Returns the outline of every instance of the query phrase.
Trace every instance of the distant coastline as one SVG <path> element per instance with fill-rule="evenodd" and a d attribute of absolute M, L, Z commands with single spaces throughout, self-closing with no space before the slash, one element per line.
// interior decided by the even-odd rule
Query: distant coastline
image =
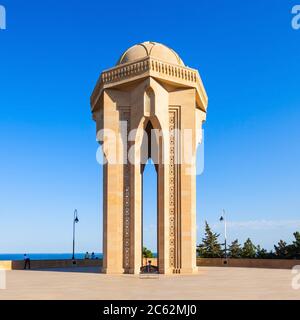
<path fill-rule="evenodd" d="M 27 256 L 32 260 L 60 260 L 71 259 L 72 257 L 72 253 L 31 253 L 33 254 L 27 253 Z M 16 253 L 18 254 L 0 254 L 0 261 L 7 260 L 23 260 L 24 254 Z M 76 253 L 75 256 L 76 259 L 84 259 L 85 253 Z M 95 253 L 96 258 L 100 259 L 103 257 L 103 253 Z M 91 254 L 91 252 L 88 253 Z"/>
<path fill-rule="evenodd" d="M 32 260 L 62 260 L 71 259 L 72 257 L 72 253 L 27 253 L 26 251 L 27 256 Z M 17 254 L 10 253 L 6 253 L 8 254 L 0 254 L 0 261 L 8 260 L 8 261 L 12 260 L 16 261 L 17 260 L 23 260 L 25 254 L 21 253 L 15 253 Z M 84 259 L 85 255 L 85 253 L 76 253 L 75 256 L 76 259 Z M 101 253 L 96 253 L 95 251 L 95 257 L 99 259 L 103 259 L 103 254 Z M 154 253 L 153 252 L 153 257 L 156 258 L 158 254 Z M 88 253 L 91 255 L 91 252 Z"/>

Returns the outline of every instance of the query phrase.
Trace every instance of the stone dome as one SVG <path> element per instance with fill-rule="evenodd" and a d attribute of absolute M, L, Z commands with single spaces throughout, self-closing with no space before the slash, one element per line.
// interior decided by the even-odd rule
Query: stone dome
<path fill-rule="evenodd" d="M 160 43 L 147 41 L 133 46 L 126 50 L 122 55 L 117 64 L 119 65 L 130 62 L 147 57 L 152 57 L 168 63 L 183 66 L 185 65 L 177 53 L 168 47 Z"/>

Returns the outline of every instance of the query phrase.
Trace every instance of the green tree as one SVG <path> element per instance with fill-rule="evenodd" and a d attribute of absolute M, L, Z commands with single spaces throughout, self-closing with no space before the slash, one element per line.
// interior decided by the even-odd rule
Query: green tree
<path fill-rule="evenodd" d="M 294 237 L 295 237 L 295 241 L 293 243 L 294 245 L 297 249 L 300 248 L 300 232 L 296 231 L 298 232 L 293 233 Z"/>
<path fill-rule="evenodd" d="M 205 222 L 205 235 L 200 245 L 198 245 L 197 250 L 198 256 L 206 258 L 214 258 L 221 257 L 222 253 L 221 246 L 218 241 L 219 234 L 213 232 L 207 222 Z"/>
<path fill-rule="evenodd" d="M 282 240 L 280 240 L 277 245 L 278 246 L 274 245 L 275 253 L 275 257 L 278 258 L 285 259 L 283 258 L 288 258 L 290 255 L 290 249 L 286 242 Z"/>
<path fill-rule="evenodd" d="M 290 257 L 295 259 L 300 259 L 300 232 L 296 231 L 298 232 L 294 232 L 293 234 L 295 238 L 295 239 L 290 247 Z"/>
<path fill-rule="evenodd" d="M 255 258 L 256 254 L 256 248 L 255 246 L 250 239 L 249 237 L 245 242 L 242 249 L 242 258 Z"/>
<path fill-rule="evenodd" d="M 143 247 L 142 253 L 144 258 L 153 258 L 153 252 L 152 254 L 151 250 L 149 250 L 145 247 Z"/>
<path fill-rule="evenodd" d="M 238 241 L 238 239 L 237 239 L 233 241 L 230 245 L 228 249 L 229 253 L 229 257 L 232 258 L 241 258 L 242 252 L 241 246 Z"/>
<path fill-rule="evenodd" d="M 259 244 L 256 248 L 256 257 L 260 259 L 266 259 L 271 257 L 271 253 L 270 253 L 265 249 L 260 247 L 260 246 Z"/>

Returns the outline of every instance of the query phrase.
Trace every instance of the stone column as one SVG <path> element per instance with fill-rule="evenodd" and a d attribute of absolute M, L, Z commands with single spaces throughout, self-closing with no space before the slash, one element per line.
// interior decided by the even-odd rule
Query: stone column
<path fill-rule="evenodd" d="M 123 233 L 122 229 L 123 225 L 122 209 L 120 205 L 122 201 L 122 175 L 120 166 L 107 164 L 103 168 L 103 197 L 109 201 L 103 201 L 103 253 L 104 257 L 103 264 L 103 273 L 115 274 L 123 273 L 123 265 L 122 261 L 123 251 L 123 241 L 122 237 Z"/>

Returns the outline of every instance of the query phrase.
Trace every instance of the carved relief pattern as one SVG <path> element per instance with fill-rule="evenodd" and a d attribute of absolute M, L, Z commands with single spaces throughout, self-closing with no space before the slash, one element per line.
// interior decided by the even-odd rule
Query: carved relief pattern
<path fill-rule="evenodd" d="M 123 217 L 124 221 L 124 267 L 125 269 L 129 269 L 130 265 L 130 165 L 127 157 L 129 148 L 129 144 L 127 140 L 127 150 L 123 150 L 126 152 L 126 161 L 124 165 L 124 201 L 123 205 L 124 211 Z M 130 129 L 130 113 L 131 112 L 127 111 L 122 113 L 122 120 L 127 122 L 127 139 Z"/>
<path fill-rule="evenodd" d="M 174 131 L 176 123 L 176 116 L 175 111 L 169 111 L 169 121 L 170 143 L 170 148 L 169 171 L 169 226 L 169 243 L 170 247 L 169 250 L 169 254 L 170 266 L 174 268 L 175 266 L 175 231 L 176 233 L 175 226 L 175 172 L 176 168 L 175 167 L 175 135 Z"/>

